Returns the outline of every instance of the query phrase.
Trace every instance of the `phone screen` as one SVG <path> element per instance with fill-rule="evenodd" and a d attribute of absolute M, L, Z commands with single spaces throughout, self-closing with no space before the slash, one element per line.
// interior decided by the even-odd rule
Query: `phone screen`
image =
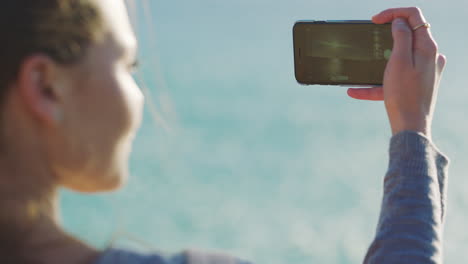
<path fill-rule="evenodd" d="M 332 85 L 347 84 L 356 85 L 360 84 L 367 85 L 381 85 L 383 81 L 384 70 L 392 52 L 393 42 L 390 24 L 378 25 L 368 22 L 344 22 L 297 22 L 294 28 L 295 67 L 297 82 L 304 84 L 327 84 Z"/>

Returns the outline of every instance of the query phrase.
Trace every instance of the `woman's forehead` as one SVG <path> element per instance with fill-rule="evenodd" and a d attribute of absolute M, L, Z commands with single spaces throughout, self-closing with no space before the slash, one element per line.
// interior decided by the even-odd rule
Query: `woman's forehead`
<path fill-rule="evenodd" d="M 137 41 L 134 33 L 131 26 L 126 6 L 123 0 L 96 0 L 96 3 L 101 11 L 104 21 L 106 30 L 111 34 L 113 39 L 117 41 L 119 46 L 129 50 L 135 50 L 137 45 Z"/>

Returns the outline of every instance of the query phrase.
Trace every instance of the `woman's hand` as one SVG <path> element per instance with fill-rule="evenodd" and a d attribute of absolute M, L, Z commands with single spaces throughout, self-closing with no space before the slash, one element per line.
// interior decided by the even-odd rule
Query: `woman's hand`
<path fill-rule="evenodd" d="M 413 28 L 426 23 L 420 9 L 412 7 L 410 8 L 398 8 L 386 10 L 374 16 L 372 20 L 375 24 L 380 24 L 392 22 L 392 31 L 394 42 L 393 51 L 386 68 L 384 76 L 383 87 L 365 88 L 352 88 L 348 89 L 348 95 L 356 99 L 369 100 L 384 100 L 393 135 L 406 130 L 421 132 L 431 139 L 431 126 L 437 95 L 439 83 L 446 61 L 445 56 L 438 53 L 437 45 L 430 32 L 429 28 L 423 26 L 413 31 Z"/>

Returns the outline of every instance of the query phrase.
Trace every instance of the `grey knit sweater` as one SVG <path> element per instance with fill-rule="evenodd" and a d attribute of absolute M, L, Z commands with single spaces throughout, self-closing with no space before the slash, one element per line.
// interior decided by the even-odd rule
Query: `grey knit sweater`
<path fill-rule="evenodd" d="M 405 264 L 437 264 L 442 263 L 442 234 L 445 210 L 448 159 L 425 137 L 419 133 L 405 131 L 394 136 L 390 143 L 390 159 L 388 171 L 384 180 L 384 192 L 379 221 L 375 237 L 368 251 L 364 261 L 365 264 L 388 264 L 392 263 Z M 143 255 L 127 251 L 114 249 L 106 251 L 95 264 L 221 264 L 245 264 L 249 263 L 224 254 L 194 250 L 188 251 L 168 257 L 160 254 Z"/>

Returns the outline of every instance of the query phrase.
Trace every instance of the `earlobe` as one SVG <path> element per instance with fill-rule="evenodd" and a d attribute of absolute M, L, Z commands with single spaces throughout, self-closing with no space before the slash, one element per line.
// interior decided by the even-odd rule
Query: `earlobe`
<path fill-rule="evenodd" d="M 32 117 L 46 125 L 56 126 L 61 120 L 61 108 L 53 89 L 56 79 L 56 65 L 51 59 L 46 56 L 40 55 L 36 55 L 28 58 L 23 62 L 18 75 L 17 83 L 19 95 L 25 109 L 30 113 Z"/>

